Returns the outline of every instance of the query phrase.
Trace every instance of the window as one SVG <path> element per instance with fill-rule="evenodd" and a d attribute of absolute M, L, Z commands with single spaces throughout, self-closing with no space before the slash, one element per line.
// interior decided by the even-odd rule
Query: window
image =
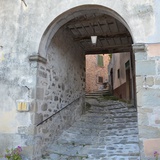
<path fill-rule="evenodd" d="M 103 56 L 101 55 L 97 55 L 97 65 L 101 67 L 104 67 Z"/>
<path fill-rule="evenodd" d="M 130 68 L 130 64 L 129 59 L 125 64 L 125 68 L 128 69 Z"/>
<path fill-rule="evenodd" d="M 117 77 L 120 78 L 120 69 L 118 69 L 117 72 Z"/>
<path fill-rule="evenodd" d="M 98 83 L 103 83 L 103 77 L 98 77 Z"/>

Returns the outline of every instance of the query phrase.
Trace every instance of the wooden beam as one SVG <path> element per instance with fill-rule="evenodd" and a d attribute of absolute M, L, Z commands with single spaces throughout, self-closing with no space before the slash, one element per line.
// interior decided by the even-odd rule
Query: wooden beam
<path fill-rule="evenodd" d="M 127 49 L 111 49 L 113 50 L 109 49 L 104 50 L 92 51 L 87 51 L 86 50 L 85 55 L 90 55 L 101 54 L 105 54 L 118 53 L 126 52 L 130 52 L 132 50 L 129 48 L 125 48 Z"/>
<path fill-rule="evenodd" d="M 99 39 L 113 38 L 118 38 L 131 37 L 129 32 L 124 32 L 120 33 L 111 34 L 101 35 L 103 34 L 99 35 L 101 34 L 95 36 L 99 37 L 97 38 Z M 91 37 L 89 36 L 81 36 L 83 37 L 78 37 L 74 38 L 74 41 L 81 41 L 91 39 Z"/>
<path fill-rule="evenodd" d="M 91 54 L 106 54 L 115 53 L 126 52 L 130 52 L 132 48 L 132 47 L 131 43 L 130 45 L 126 45 L 125 47 L 125 45 L 119 46 L 114 46 L 106 48 L 101 49 L 99 48 L 100 49 L 96 49 L 86 50 L 85 53 L 86 55 Z"/>
<path fill-rule="evenodd" d="M 104 34 L 104 32 L 98 20 L 98 25 L 100 28 L 102 34 Z"/>
<path fill-rule="evenodd" d="M 70 28 L 72 28 L 72 25 L 81 24 L 79 23 L 84 23 L 89 24 L 89 23 L 93 24 L 94 23 L 95 24 L 97 20 L 97 22 L 100 21 L 98 22 L 102 21 L 106 21 L 108 19 L 109 20 L 113 20 L 114 18 L 110 16 L 106 15 L 100 15 L 102 16 L 92 17 L 94 18 L 89 18 L 79 19 L 73 20 L 67 23 L 67 27 Z"/>

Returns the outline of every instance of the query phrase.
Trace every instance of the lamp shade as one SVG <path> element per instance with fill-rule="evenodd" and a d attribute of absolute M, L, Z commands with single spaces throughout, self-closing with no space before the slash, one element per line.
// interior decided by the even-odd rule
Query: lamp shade
<path fill-rule="evenodd" d="M 96 44 L 97 40 L 97 36 L 91 36 L 91 40 L 92 44 Z"/>

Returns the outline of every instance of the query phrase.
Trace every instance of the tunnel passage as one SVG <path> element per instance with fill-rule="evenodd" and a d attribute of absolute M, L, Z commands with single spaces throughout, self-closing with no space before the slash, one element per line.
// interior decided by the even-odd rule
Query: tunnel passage
<path fill-rule="evenodd" d="M 64 25 L 55 35 L 52 40 L 47 50 L 47 64 L 39 64 L 38 72 L 37 91 L 37 98 L 39 109 L 37 114 L 42 117 L 40 122 L 36 125 L 39 133 L 43 139 L 40 143 L 41 143 L 39 150 L 41 150 L 42 145 L 44 147 L 48 144 L 51 139 L 55 139 L 61 132 L 63 130 L 70 126 L 74 121 L 79 118 L 82 113 L 82 108 L 84 105 L 85 74 L 84 67 L 85 58 L 84 54 L 80 46 L 75 43 L 69 33 L 65 28 Z"/>
<path fill-rule="evenodd" d="M 51 32 L 50 28 L 48 28 L 45 33 L 40 44 L 40 48 L 39 53 L 42 53 L 45 49 L 46 57 L 46 63 L 39 63 L 38 66 L 36 96 L 38 107 L 37 114 L 37 121 L 35 121 L 37 132 L 37 140 L 40 145 L 35 147 L 35 152 L 40 155 L 43 150 L 51 140 L 55 140 L 62 132 L 63 130 L 67 128 L 75 121 L 80 117 L 84 110 L 85 102 L 85 55 L 98 54 L 108 54 L 124 52 L 131 52 L 132 45 L 132 39 L 130 34 L 127 28 L 118 20 L 103 10 L 99 10 L 94 6 L 88 6 L 87 10 L 83 9 L 79 9 L 79 11 L 74 12 L 74 18 L 70 19 L 71 12 L 70 10 L 68 18 L 65 14 L 65 18 L 69 21 L 61 26 L 57 25 L 54 32 L 54 26 Z M 91 42 L 91 36 L 97 36 L 97 42 L 95 46 Z M 62 22 L 64 17 L 61 17 Z M 53 26 L 51 24 L 49 27 Z M 53 37 L 50 36 L 53 34 Z M 50 32 L 50 34 L 46 32 Z"/>

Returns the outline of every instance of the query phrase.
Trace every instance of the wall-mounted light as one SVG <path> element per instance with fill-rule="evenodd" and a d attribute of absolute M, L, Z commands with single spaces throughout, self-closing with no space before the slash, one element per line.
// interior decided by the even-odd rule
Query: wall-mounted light
<path fill-rule="evenodd" d="M 97 41 L 97 36 L 91 36 L 91 41 L 93 45 L 95 45 Z"/>

